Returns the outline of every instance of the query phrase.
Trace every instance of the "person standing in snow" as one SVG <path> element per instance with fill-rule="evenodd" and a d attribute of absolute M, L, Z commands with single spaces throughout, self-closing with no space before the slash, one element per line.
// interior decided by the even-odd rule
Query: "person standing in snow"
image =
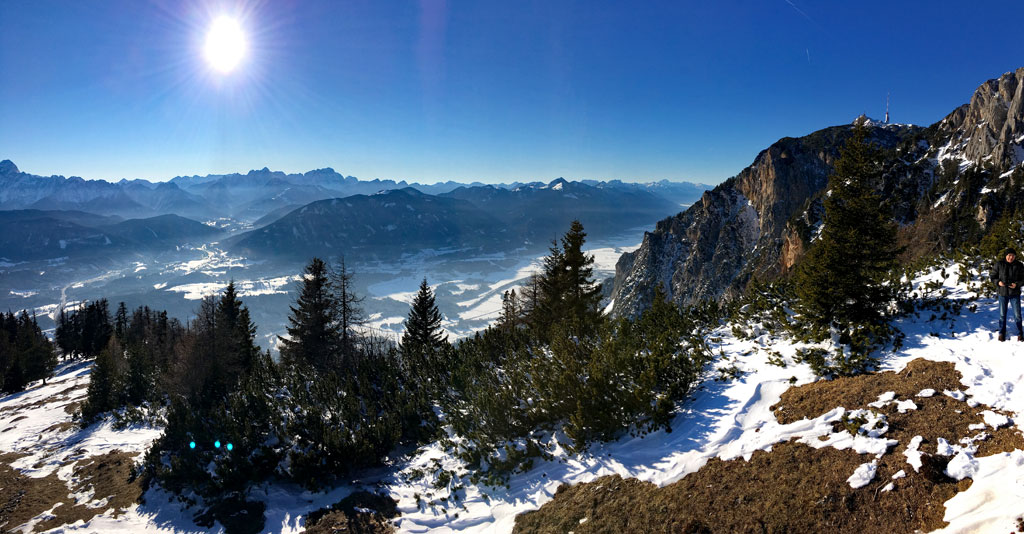
<path fill-rule="evenodd" d="M 990 273 L 991 280 L 996 286 L 998 297 L 1000 315 L 999 326 L 999 341 L 1006 341 L 1006 323 L 1008 306 L 1012 304 L 1018 335 L 1018 341 L 1024 341 L 1024 328 L 1022 328 L 1022 320 L 1020 304 L 1021 296 L 1021 286 L 1024 282 L 1024 264 L 1016 260 L 1016 251 L 1010 248 L 1004 252 L 1003 259 L 997 260 Z"/>

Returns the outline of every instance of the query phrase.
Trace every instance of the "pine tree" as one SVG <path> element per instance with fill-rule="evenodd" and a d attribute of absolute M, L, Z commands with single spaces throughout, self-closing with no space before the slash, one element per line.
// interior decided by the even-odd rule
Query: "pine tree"
<path fill-rule="evenodd" d="M 218 302 L 215 316 L 216 334 L 213 342 L 216 349 L 214 371 L 211 384 L 213 392 L 222 397 L 235 389 L 241 376 L 254 365 L 261 352 L 255 341 L 256 328 L 250 318 L 248 308 L 244 306 L 237 295 L 233 281 L 230 281 Z"/>
<path fill-rule="evenodd" d="M 573 322 L 580 333 L 589 334 L 595 332 L 600 321 L 601 313 L 599 308 L 601 287 L 593 279 L 593 256 L 584 253 L 582 249 L 586 235 L 580 222 L 574 219 L 569 230 L 561 239 L 561 246 L 553 242 L 549 254 L 543 261 L 542 271 L 537 279 L 536 298 L 537 302 L 530 312 L 528 322 L 542 340 L 549 341 L 551 325 L 561 322 Z"/>
<path fill-rule="evenodd" d="M 114 335 L 124 340 L 128 326 L 128 318 L 126 305 L 123 301 L 120 302 L 115 316 L 114 327 Z"/>
<path fill-rule="evenodd" d="M 21 334 L 26 338 L 23 356 L 26 360 L 26 375 L 29 380 L 41 380 L 45 386 L 46 379 L 52 376 L 57 363 L 57 355 L 52 343 L 43 333 L 34 314 L 29 321 L 27 313 L 23 312 L 23 319 L 21 327 Z"/>
<path fill-rule="evenodd" d="M 305 275 L 300 283 L 299 294 L 289 316 L 288 338 L 281 338 L 282 343 L 281 354 L 283 361 L 295 364 L 311 365 L 318 370 L 324 371 L 331 367 L 342 346 L 343 337 L 338 318 L 340 308 L 333 294 L 327 268 L 324 262 L 318 258 L 313 258 L 305 270 Z"/>
<path fill-rule="evenodd" d="M 91 371 L 86 400 L 81 407 L 82 421 L 84 425 L 90 424 L 101 414 L 115 408 L 118 403 L 118 395 L 121 385 L 121 377 L 124 355 L 123 347 L 117 336 L 109 339 L 108 346 L 97 355 Z"/>
<path fill-rule="evenodd" d="M 0 367 L 4 374 L 0 375 L 0 391 L 7 393 L 23 391 L 29 382 L 26 358 L 24 356 L 22 348 L 20 321 L 13 313 L 9 312 L 5 315 L 0 314 L 2 321 L 2 332 L 0 332 Z"/>
<path fill-rule="evenodd" d="M 82 341 L 81 352 L 87 357 L 96 357 L 105 347 L 113 332 L 107 299 L 101 299 L 89 303 L 85 308 L 85 316 L 81 324 L 80 336 Z"/>
<path fill-rule="evenodd" d="M 825 211 L 821 233 L 798 268 L 796 290 L 799 298 L 797 308 L 804 319 L 822 338 L 830 327 L 846 332 L 858 325 L 877 324 L 883 319 L 885 308 L 895 297 L 896 285 L 885 282 L 897 266 L 896 224 L 873 187 L 880 181 L 880 154 L 867 140 L 867 129 L 859 124 L 843 149 L 828 183 L 829 192 L 824 201 Z"/>
<path fill-rule="evenodd" d="M 71 340 L 72 334 L 69 318 L 65 308 L 61 307 L 59 317 L 55 331 L 54 338 L 57 345 L 63 353 L 63 357 L 66 358 L 72 356 L 70 348 L 72 344 Z"/>
<path fill-rule="evenodd" d="M 405 324 L 405 328 L 399 347 L 406 374 L 410 379 L 413 388 L 431 390 L 446 372 L 442 360 L 449 345 L 447 341 L 447 336 L 441 327 L 442 316 L 436 304 L 433 292 L 424 277 L 417 294 L 414 298 Z"/>
<path fill-rule="evenodd" d="M 405 325 L 405 331 L 402 336 L 401 347 L 438 347 L 447 341 L 447 336 L 441 328 L 442 316 L 436 304 L 434 294 L 424 277 L 417 294 L 414 298 Z"/>
<path fill-rule="evenodd" d="M 547 333 L 552 325 L 565 317 L 565 308 L 563 300 L 566 293 L 565 265 L 563 252 L 553 240 L 548 255 L 543 259 L 541 271 L 536 279 L 536 304 L 533 308 L 529 320 L 530 327 L 544 339 L 547 339 Z"/>
<path fill-rule="evenodd" d="M 593 272 L 594 257 L 583 253 L 582 249 L 586 236 L 581 223 L 577 220 L 573 220 L 570 229 L 562 239 L 565 285 L 567 292 L 567 313 L 573 317 L 577 318 L 585 325 L 596 325 L 601 314 L 599 307 L 601 296 L 601 286 L 593 280 Z"/>

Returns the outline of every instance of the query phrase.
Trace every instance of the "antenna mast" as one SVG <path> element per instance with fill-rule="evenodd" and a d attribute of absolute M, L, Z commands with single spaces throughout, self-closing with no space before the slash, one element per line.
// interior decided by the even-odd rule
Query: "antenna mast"
<path fill-rule="evenodd" d="M 887 124 L 889 123 L 889 108 L 890 94 L 888 93 L 887 92 L 886 109 L 884 122 Z"/>

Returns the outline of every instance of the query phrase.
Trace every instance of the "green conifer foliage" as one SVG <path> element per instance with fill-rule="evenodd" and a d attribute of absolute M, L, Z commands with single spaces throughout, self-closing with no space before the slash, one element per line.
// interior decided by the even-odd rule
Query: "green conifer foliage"
<path fill-rule="evenodd" d="M 310 365 L 323 372 L 332 367 L 333 361 L 341 349 L 342 337 L 338 319 L 338 307 L 332 291 L 327 267 L 323 261 L 314 257 L 306 267 L 295 305 L 290 307 L 289 324 L 287 328 L 288 338 L 282 338 L 281 356 L 283 361 L 290 364 Z"/>
<path fill-rule="evenodd" d="M 42 380 L 44 384 L 46 379 L 51 376 L 58 360 L 53 345 L 42 332 L 34 316 L 30 317 L 24 310 L 17 316 L 10 312 L 0 315 L 0 391 L 10 393 L 24 390 L 32 381 Z"/>
<path fill-rule="evenodd" d="M 538 278 L 534 295 L 537 304 L 523 307 L 529 309 L 528 323 L 542 341 L 553 341 L 551 328 L 556 324 L 565 321 L 576 323 L 574 328 L 581 334 L 591 335 L 600 327 L 601 313 L 599 306 L 601 298 L 601 286 L 593 280 L 594 257 L 583 252 L 586 234 L 581 223 L 574 219 L 569 230 L 560 240 L 560 246 L 553 242 L 549 254 L 543 261 L 542 271 Z"/>
<path fill-rule="evenodd" d="M 881 179 L 878 151 L 867 141 L 867 129 L 860 124 L 844 147 L 829 179 L 828 194 L 824 202 L 825 211 L 821 233 L 798 268 L 796 277 L 797 309 L 803 320 L 810 325 L 814 338 L 822 339 L 832 327 L 847 333 L 859 326 L 876 325 L 883 321 L 886 307 L 895 297 L 899 286 L 888 281 L 898 266 L 897 259 L 900 251 L 896 243 L 896 225 L 874 187 Z"/>
<path fill-rule="evenodd" d="M 221 398 L 236 389 L 239 379 L 253 366 L 260 354 L 260 349 L 255 343 L 256 325 L 251 321 L 248 308 L 244 306 L 237 295 L 233 281 L 231 281 L 218 301 L 214 318 L 213 345 L 215 349 L 213 364 L 213 372 L 208 383 L 208 398 L 213 399 Z"/>
<path fill-rule="evenodd" d="M 121 386 L 124 355 L 124 349 L 118 337 L 112 337 L 108 342 L 107 347 L 97 355 L 91 372 L 86 401 L 82 404 L 81 411 L 83 426 L 92 423 L 102 413 L 115 408 L 118 404 L 118 392 Z"/>
<path fill-rule="evenodd" d="M 442 392 L 447 381 L 448 369 L 447 361 L 451 347 L 441 326 L 443 317 L 436 304 L 433 292 L 424 277 L 417 294 L 414 298 L 405 325 L 405 330 L 400 341 L 399 350 L 407 383 L 424 416 L 429 416 L 428 412 L 431 399 Z"/>
<path fill-rule="evenodd" d="M 442 347 L 448 338 L 441 327 L 443 318 L 436 304 L 433 292 L 425 278 L 424 278 L 413 301 L 405 324 L 405 328 L 400 345 L 403 351 L 425 348 L 432 349 Z"/>

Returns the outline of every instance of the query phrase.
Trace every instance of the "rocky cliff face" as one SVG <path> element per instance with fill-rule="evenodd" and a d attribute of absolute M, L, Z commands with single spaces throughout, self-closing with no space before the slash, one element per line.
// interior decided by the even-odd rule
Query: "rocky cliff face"
<path fill-rule="evenodd" d="M 709 192 L 686 211 L 659 222 L 653 232 L 646 233 L 640 249 L 622 256 L 617 265 L 612 295 L 614 313 L 632 315 L 648 306 L 656 286 L 661 286 L 676 304 L 735 297 L 753 280 L 771 280 L 789 272 L 809 248 L 822 218 L 821 199 L 841 147 L 852 132 L 852 125 L 827 128 L 799 138 L 783 138 L 759 154 L 750 166 Z M 982 84 L 968 103 L 929 128 L 866 121 L 873 142 L 883 150 L 883 179 L 876 185 L 903 228 L 901 234 L 912 256 L 948 249 L 979 235 L 1003 213 L 1024 184 L 1024 67 Z"/>
<path fill-rule="evenodd" d="M 1024 67 L 983 84 L 976 90 L 969 103 L 957 109 L 939 123 L 937 129 L 943 143 L 939 157 L 954 156 L 967 161 L 987 161 L 1001 167 L 1012 167 L 1024 161 L 1024 151 L 1021 147 L 1024 142 Z"/>

